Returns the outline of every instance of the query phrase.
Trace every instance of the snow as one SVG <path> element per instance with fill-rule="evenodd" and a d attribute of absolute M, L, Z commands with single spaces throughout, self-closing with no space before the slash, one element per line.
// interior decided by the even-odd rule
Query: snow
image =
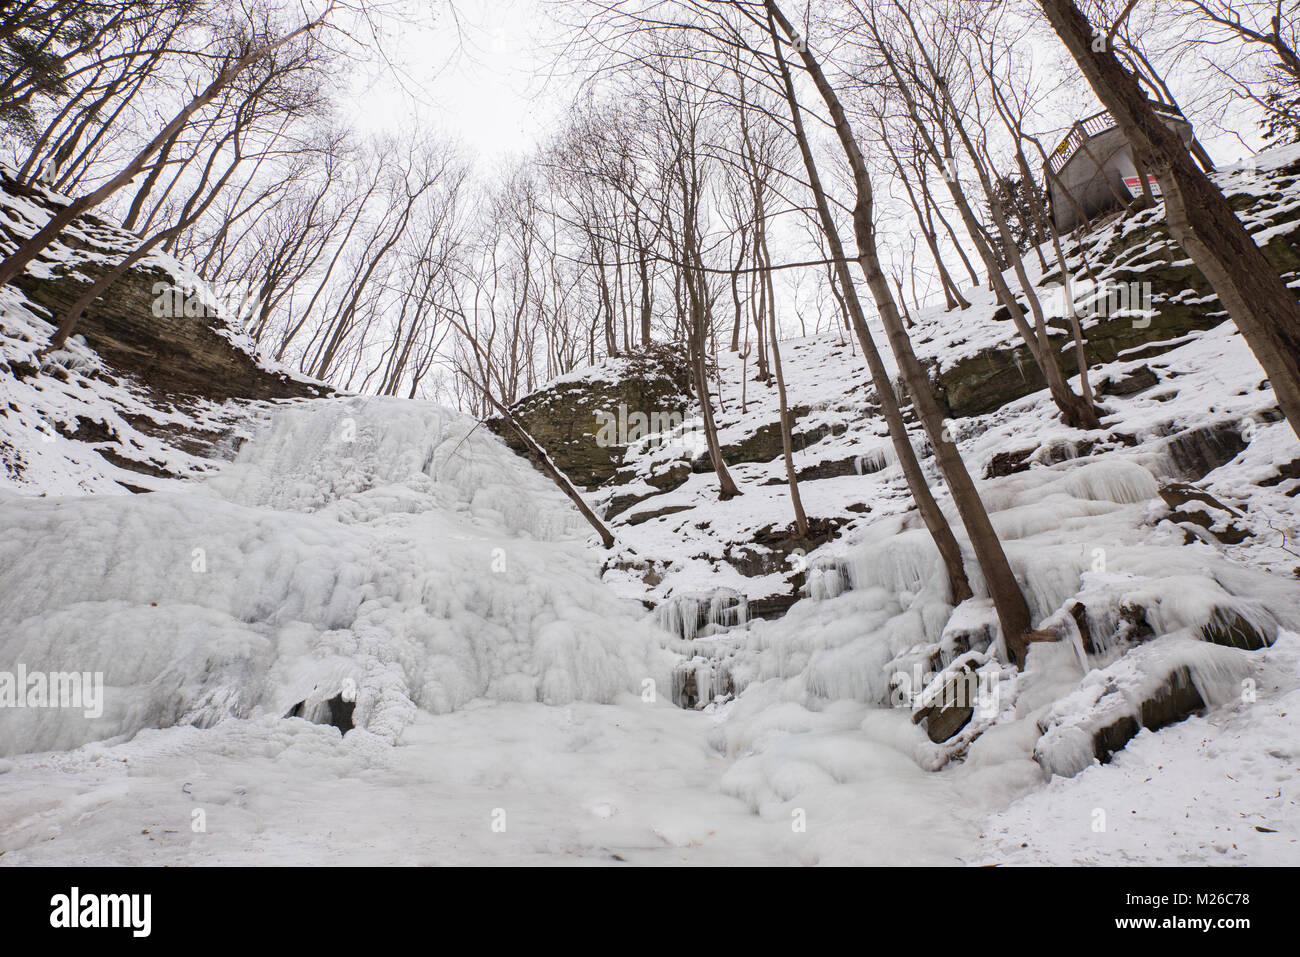
<path fill-rule="evenodd" d="M 62 748 L 175 723 L 215 724 L 225 716 L 285 715 L 300 701 L 333 697 L 346 679 L 355 682 L 357 727 L 392 741 L 418 710 L 451 711 L 477 698 L 562 704 L 575 700 L 606 701 L 650 678 L 667 688 L 666 659 L 655 657 L 656 634 L 640 614 L 602 588 L 573 534 L 575 517 L 558 492 L 467 417 L 433 406 L 399 400 L 345 399 L 282 408 L 231 466 L 201 487 L 181 493 L 54 500 L 0 499 L 0 615 L 5 623 L 0 659 L 53 670 L 103 671 L 107 688 L 106 715 L 94 721 L 64 710 L 0 711 L 0 752 Z"/>
<path fill-rule="evenodd" d="M 108 707 L 100 720 L 36 711 L 1 713 L 10 755 L 0 767 L 0 841 L 4 864 L 331 863 L 960 863 L 978 859 L 985 820 L 1042 787 L 1030 725 L 1080 678 L 1076 659 L 1035 645 L 1029 667 L 962 762 L 935 773 L 948 755 L 910 722 L 910 708 L 889 708 L 885 666 L 921 638 L 940 640 L 990 624 L 988 602 L 968 602 L 952 620 L 922 588 L 910 596 L 864 578 L 836 598 L 798 603 L 782 621 L 748 623 L 761 652 L 736 669 L 748 686 L 741 698 L 693 713 L 667 701 L 670 635 L 599 583 L 577 519 L 557 491 L 471 420 L 437 407 L 398 400 L 338 399 L 281 407 L 258 424 L 236 461 L 197 486 L 133 497 L 0 498 L 4 538 L 4 660 L 106 671 Z M 286 714 L 297 701 L 318 702 L 345 688 L 355 682 L 358 728 L 348 733 Z M 658 670 L 658 695 L 646 700 L 643 681 Z M 505 572 L 491 572 L 494 547 L 504 549 Z M 192 548 L 204 548 L 206 571 L 194 572 Z"/>
<path fill-rule="evenodd" d="M 1065 428 L 1042 392 L 949 427 L 985 499 L 1036 621 L 1061 639 L 1032 645 L 1023 673 L 1003 664 L 997 619 L 970 560 L 975 597 L 952 609 L 937 554 L 911 507 L 860 359 L 836 332 L 782 343 L 788 391 L 826 435 L 794 453 L 797 468 L 855 461 L 850 474 L 801 483 L 809 515 L 843 522 L 836 537 L 778 571 L 747 577 L 722 559 L 729 549 L 792 519 L 781 459 L 733 468 L 744 495 L 719 503 L 713 476 L 701 473 L 643 506 L 684 510 L 635 525 L 618 515 L 614 554 L 597 552 L 588 528 L 557 489 L 470 418 L 425 402 L 350 398 L 159 411 L 127 383 L 107 381 L 96 355 L 75 339 L 57 360 L 68 376 L 6 377 L 5 440 L 23 461 L 0 488 L 0 666 L 104 674 L 104 714 L 65 708 L 0 708 L 0 864 L 843 864 L 1300 863 L 1300 765 L 1292 726 L 1300 700 L 1300 604 L 1293 481 L 1278 474 L 1300 451 L 1243 339 L 1226 322 L 1149 359 L 1123 359 L 1091 370 L 1096 384 L 1148 365 L 1159 382 L 1136 396 L 1107 398 L 1103 430 Z M 1194 483 L 1249 533 L 1239 544 L 1187 538 L 1159 497 L 1161 483 L 1184 477 L 1175 452 L 1179 437 L 1227 426 L 1240 430 L 1242 450 Z M 1187 668 L 1208 712 L 1133 740 L 1105 766 L 1093 760 L 1088 732 L 1139 709 L 1141 699 L 1176 669 Z M 987 322 L 993 299 L 977 289 L 968 313 L 918 315 L 921 356 L 945 363 L 1010 340 L 1009 324 Z M 991 701 L 950 741 L 933 743 L 912 713 L 961 666 L 975 670 Z M 776 419 L 776 389 L 751 381 L 740 413 L 740 362 L 723 353 L 718 421 L 725 445 Z M 90 416 L 179 478 L 153 478 L 118 469 L 52 428 Z M 187 454 L 135 429 L 136 415 L 170 416 L 229 434 L 216 457 Z M 27 362 L 49 326 L 16 297 L 4 301 L 4 359 Z M 1214 615 L 1238 615 L 1277 641 L 1249 653 L 1198 641 L 1198 629 Z M 778 619 L 754 617 L 755 601 L 786 589 L 801 564 L 809 574 L 803 597 Z M 1025 472 L 982 479 L 994 454 L 1030 449 Z M 969 557 L 952 505 L 917 434 L 923 469 Z M 628 458 L 642 472 L 681 453 L 646 442 Z M 356 705 L 347 735 L 325 723 L 334 698 Z M 1134 647 L 1130 621 L 1136 607 L 1157 636 Z M 618 374 L 617 363 L 568 375 L 571 383 Z M 1119 221 L 1091 240 L 1094 248 L 1136 227 Z M 689 675 L 700 707 L 675 707 Z M 1068 604 L 1085 605 L 1088 652 Z M 1241 184 L 1273 197 L 1276 175 Z M 152 491 L 127 497 L 122 481 Z"/>
<path fill-rule="evenodd" d="M 0 287 L 0 367 L 41 369 L 36 374 L 19 377 L 5 370 L 0 417 L 5 442 L 0 447 L 0 488 L 32 495 L 64 495 L 88 493 L 126 493 L 122 482 L 149 490 L 176 487 L 173 479 L 131 470 L 110 462 L 96 451 L 96 442 L 73 439 L 82 421 L 95 424 L 117 439 L 113 449 L 123 456 L 176 476 L 198 476 L 211 472 L 211 462 L 163 440 L 144 426 L 189 428 L 217 434 L 228 433 L 230 443 L 247 435 L 241 426 L 244 410 L 196 400 L 183 409 L 162 407 L 137 384 L 113 375 L 79 336 L 73 336 L 64 349 L 42 361 L 36 354 L 54 330 L 13 286 Z"/>
<path fill-rule="evenodd" d="M 672 634 L 681 635 L 686 641 L 716 633 L 717 629 L 745 624 L 748 616 L 747 602 L 743 594 L 722 589 L 703 596 L 678 595 L 658 605 L 655 611 L 655 618 L 660 627 Z"/>
<path fill-rule="evenodd" d="M 1300 635 L 1289 633 L 1255 659 L 1259 699 L 1250 703 L 1239 696 L 1230 704 L 1156 732 L 1143 731 L 1106 765 L 1094 765 L 1073 778 L 1057 778 L 993 816 L 981 838 L 985 849 L 974 862 L 1047 865 L 1295 865 L 1300 859 L 1300 750 L 1294 728 L 1300 696 Z"/>
<path fill-rule="evenodd" d="M 1039 722 L 1044 731 L 1035 748 L 1035 756 L 1048 772 L 1068 778 L 1090 766 L 1093 761 L 1093 733 L 1127 717 L 1141 722 L 1141 705 L 1179 673 L 1185 670 L 1204 704 L 1212 707 L 1224 704 L 1243 692 L 1242 680 L 1254 670 L 1248 653 L 1171 632 L 1133 650 L 1106 669 L 1089 671 L 1073 692 L 1058 701 Z"/>

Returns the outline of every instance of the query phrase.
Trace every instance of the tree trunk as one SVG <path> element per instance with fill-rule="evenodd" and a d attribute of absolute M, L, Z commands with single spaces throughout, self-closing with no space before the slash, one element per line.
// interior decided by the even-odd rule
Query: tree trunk
<path fill-rule="evenodd" d="M 708 452 L 711 464 L 719 480 L 719 498 L 725 501 L 742 494 L 729 473 L 721 448 L 714 419 L 705 363 L 704 323 L 698 296 L 692 291 L 690 295 L 691 324 L 690 343 L 690 358 L 694 382 L 700 407 Z"/>
<path fill-rule="evenodd" d="M 900 369 L 964 525 L 997 613 L 1007 654 L 1019 668 L 1024 665 L 1029 642 L 1040 636 L 1033 631 L 1029 609 L 990 519 L 951 437 L 947 434 L 924 369 L 915 356 L 879 261 L 872 219 L 872 190 L 866 165 L 840 101 L 806 42 L 801 42 L 798 50 L 809 74 L 825 103 L 851 169 L 857 196 L 852 215 L 859 248 L 859 263 L 876 303 Z M 776 7 L 774 0 L 764 0 L 770 20 L 776 19 L 791 42 L 798 34 Z"/>
<path fill-rule="evenodd" d="M 911 442 L 890 378 L 869 330 L 848 269 L 847 261 L 807 137 L 789 69 L 785 62 L 774 24 L 769 22 L 794 131 L 838 281 L 839 290 L 869 369 L 896 456 L 921 517 L 935 543 L 948 576 L 950 602 L 955 605 L 970 597 L 972 593 L 966 574 L 959 544 L 928 486 Z M 780 13 L 773 8 L 769 8 L 769 20 Z"/>
<path fill-rule="evenodd" d="M 277 40 L 262 45 L 226 66 L 202 92 L 187 103 L 159 133 L 118 173 L 92 192 L 76 199 L 53 216 L 36 234 L 19 244 L 14 253 L 0 262 L 0 284 L 6 284 L 19 275 L 45 248 L 51 244 L 62 230 L 81 214 L 101 204 L 141 172 L 151 157 L 200 109 L 209 103 L 243 71 L 259 59 L 322 22 L 320 17 L 295 29 Z"/>
<path fill-rule="evenodd" d="M 1094 50 L 1092 26 L 1071 0 L 1040 0 L 1043 11 L 1136 153 L 1146 156 L 1162 189 L 1170 233 L 1179 242 L 1206 277 L 1269 378 L 1280 406 L 1296 434 L 1300 437 L 1300 305 L 1235 214 L 1220 190 L 1197 165 L 1177 134 L 1163 123 L 1132 76 L 1109 49 Z"/>
<path fill-rule="evenodd" d="M 768 303 L 769 341 L 778 394 L 783 455 L 792 506 L 795 516 L 796 533 L 800 539 L 806 539 L 809 533 L 809 526 L 802 502 L 793 461 L 791 416 L 789 410 L 779 348 L 779 336 L 776 319 L 774 284 L 770 270 L 770 257 L 768 253 L 765 235 L 761 227 L 756 243 L 762 243 L 763 255 L 769 268 L 764 281 Z"/>
<path fill-rule="evenodd" d="M 567 477 L 560 470 L 541 447 L 517 420 L 507 407 L 497 400 L 486 388 L 481 386 L 484 395 L 503 417 L 516 433 L 538 463 L 574 504 L 600 537 L 605 548 L 613 548 L 615 541 L 614 536 L 585 502 Z"/>

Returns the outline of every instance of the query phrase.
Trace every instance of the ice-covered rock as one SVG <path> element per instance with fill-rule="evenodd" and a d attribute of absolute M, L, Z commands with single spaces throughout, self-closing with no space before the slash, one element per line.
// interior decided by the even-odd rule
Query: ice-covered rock
<path fill-rule="evenodd" d="M 1254 668 L 1246 653 L 1179 634 L 1163 636 L 1129 652 L 1106 669 L 1089 671 L 1073 692 L 1059 700 L 1038 722 L 1042 734 L 1033 754 L 1047 772 L 1065 777 L 1074 776 L 1096 761 L 1106 762 L 1143 728 L 1157 730 L 1210 706 L 1222 705 L 1241 694 L 1244 680 Z"/>

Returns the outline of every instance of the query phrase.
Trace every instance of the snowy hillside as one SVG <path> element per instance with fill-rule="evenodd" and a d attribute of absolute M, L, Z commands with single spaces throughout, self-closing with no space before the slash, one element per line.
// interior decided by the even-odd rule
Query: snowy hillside
<path fill-rule="evenodd" d="M 1027 373 L 1015 380 L 1001 367 L 1016 345 L 989 292 L 970 289 L 971 310 L 921 314 L 914 338 L 953 406 L 997 402 L 948 421 L 1023 587 L 1036 625 L 1057 639 L 1033 645 L 1023 672 L 1006 665 L 996 619 L 976 577 L 976 597 L 952 608 L 934 545 L 915 517 L 855 344 L 834 331 L 781 344 L 796 415 L 794 463 L 813 530 L 796 540 L 780 447 L 776 389 L 723 349 L 715 377 L 719 435 L 743 494 L 726 502 L 682 429 L 581 461 L 591 502 L 606 514 L 618 541 L 604 553 L 561 491 L 483 424 L 430 402 L 312 395 L 316 387 L 254 354 L 224 320 L 207 327 L 226 347 L 198 349 L 185 374 L 164 388 L 113 350 L 111 314 L 55 356 L 37 356 L 54 319 L 36 286 L 4 289 L 0 508 L 0 695 L 23 695 L 0 710 L 0 864 L 363 863 L 1300 863 L 1300 757 L 1289 729 L 1300 702 L 1300 556 L 1295 515 L 1300 448 L 1242 337 L 1206 302 L 1180 288 L 1160 290 L 1159 321 L 1184 323 L 1170 339 L 1139 316 L 1086 324 L 1093 345 L 1114 351 L 1089 370 L 1104 410 L 1100 430 L 1067 429 Z M 559 397 L 576 395 L 580 413 L 554 423 L 556 454 L 594 430 L 595 393 L 659 394 L 672 409 L 691 402 L 661 355 L 648 375 L 631 359 L 577 370 L 530 398 L 554 418 Z M 1233 180 L 1254 198 L 1263 239 L 1282 237 L 1300 187 L 1290 152 Z M 1171 266 L 1146 214 L 1094 233 L 1089 254 L 1109 270 Z M 85 707 L 55 707 L 27 676 L 84 675 Z M 967 678 L 979 688 L 979 707 L 949 709 L 936 701 Z M 941 507 L 953 512 L 928 448 L 918 450 Z M 211 291 L 161 259 L 156 265 L 200 299 Z M 993 367 L 963 399 L 963 361 Z M 240 368 L 241 393 L 212 370 Z"/>
<path fill-rule="evenodd" d="M 1210 861 L 1295 864 L 1300 820 L 1296 750 L 1282 739 L 1300 693 L 1299 602 L 1284 538 L 1267 533 L 1285 515 L 1293 482 L 1266 483 L 1298 450 L 1283 426 L 1260 419 L 1246 449 L 1200 484 L 1252 534 L 1235 547 L 1188 535 L 1157 496 L 1173 459 L 1156 437 L 1170 421 L 1197 428 L 1212 417 L 1248 418 L 1269 405 L 1236 335 L 1223 326 L 1161 357 L 1155 368 L 1175 386 L 1116 403 L 1114 424 L 1154 440 L 1097 455 L 1054 462 L 1044 441 L 1030 469 L 985 482 L 983 490 L 1041 617 L 1081 598 L 1093 640 L 1037 646 L 1020 677 L 981 657 L 974 663 L 997 680 L 1000 710 L 939 745 L 890 701 L 889 673 L 952 657 L 990 622 L 978 599 L 951 616 L 934 591 L 934 558 L 895 502 L 891 469 L 807 482 L 809 511 L 861 520 L 810 559 L 809 594 L 782 618 L 682 639 L 606 581 L 579 518 L 553 486 L 471 418 L 404 400 L 333 399 L 292 404 L 245 421 L 251 440 L 209 479 L 143 495 L 39 499 L 0 492 L 0 649 L 30 669 L 103 671 L 103 716 L 34 708 L 0 710 L 0 842 L 4 863 L 408 863 L 503 862 L 876 863 Z M 1187 667 L 1210 713 L 1156 733 L 1144 731 L 1108 764 L 1045 783 L 1039 721 L 1056 724 L 1048 761 L 1078 760 L 1069 729 L 1133 703 L 1174 664 Z M 785 521 L 783 489 L 743 465 L 745 495 L 723 508 L 709 500 L 707 474 L 676 491 L 714 519 L 710 532 L 743 537 L 757 523 Z M 1065 440 L 1036 395 L 971 428 L 961 447 L 974 466 L 1040 432 Z M 854 358 L 834 341 L 808 340 L 788 348 L 791 380 L 831 405 L 852 390 Z M 1262 652 L 1218 646 L 1195 634 L 1214 608 L 1231 609 L 1277 641 Z M 684 657 L 701 693 L 722 667 L 740 696 L 699 710 L 675 707 Z M 1126 654 L 1117 610 L 1137 601 L 1163 637 Z M 671 540 L 661 520 L 619 526 L 620 548 L 644 554 Z M 1246 789 L 1225 786 L 1207 765 L 1263 771 Z M 832 437 L 833 455 L 873 455 L 859 432 Z M 1163 803 L 1129 814 L 1134 794 L 1165 777 Z M 1199 397 L 1210 381 L 1228 398 L 1210 414 Z M 1237 694 L 1244 677 L 1259 691 L 1253 704 Z M 1092 830 L 1097 807 L 1110 813 L 1107 831 Z M 750 401 L 771 399 L 750 382 Z"/>
<path fill-rule="evenodd" d="M 1293 480 L 1299 452 L 1258 363 L 1212 297 L 1196 291 L 1204 282 L 1158 227 L 1164 209 L 1112 220 L 1067 249 L 1078 291 L 1147 276 L 1155 290 L 1146 309 L 1090 310 L 1087 291 L 1077 294 L 1092 365 L 1089 378 L 1104 412 L 1101 430 L 1075 430 L 1062 424 L 1045 391 L 1030 386 L 1036 371 L 1016 331 L 988 288 L 965 288 L 970 310 L 922 312 L 912 333 L 920 357 L 957 406 L 955 382 L 964 364 L 1005 364 L 982 389 L 994 398 L 992 411 L 952 416 L 948 425 L 972 474 L 985 479 L 985 495 L 996 512 L 1014 504 L 992 489 L 1034 500 L 1034 485 L 1084 466 L 1082 460 L 1111 462 L 1095 471 L 1118 477 L 1141 465 L 1159 485 L 1191 483 L 1233 512 L 1216 511 L 1215 518 L 1250 534 L 1211 538 L 1194 521 L 1185 530 L 1239 561 L 1286 573 L 1300 564 Z M 656 604 L 672 598 L 730 589 L 757 605 L 804 587 L 781 534 L 793 520 L 775 425 L 779 417 L 776 384 L 757 382 L 753 363 L 721 349 L 713 399 L 723 448 L 736 451 L 730 465 L 745 494 L 728 502 L 717 502 L 716 480 L 697 451 L 684 451 L 681 441 L 651 436 L 629 448 L 619 475 L 593 493 L 607 503 L 627 552 L 610 560 L 607 578 Z M 795 415 L 795 464 L 809 515 L 823 520 L 837 541 L 803 545 L 800 564 L 836 563 L 859 532 L 912 508 L 865 367 L 850 332 L 829 332 L 783 344 L 784 370 Z M 1217 175 L 1226 192 L 1244 205 L 1247 224 L 1285 266 L 1293 285 L 1300 285 L 1300 257 L 1289 239 L 1300 226 L 1300 147 L 1260 154 L 1249 167 L 1227 169 Z M 943 484 L 919 429 L 913 435 L 931 486 L 943 501 Z M 1066 372 L 1074 370 L 1073 345 L 1064 328 L 1054 328 Z M 1154 499 L 1155 485 L 1116 491 L 1118 502 Z M 1031 278 L 1041 285 L 1060 281 L 1052 266 L 1045 275 L 1027 258 Z M 892 372 L 893 363 L 877 320 L 869 326 Z M 754 552 L 762 568 L 741 571 L 740 547 Z M 999 527 L 1004 536 L 1018 541 L 1033 533 Z M 616 364 L 586 373 L 617 375 Z M 742 367 L 748 374 L 742 413 Z M 1081 497 L 1106 500 L 1112 496 L 1083 492 Z M 1115 359 L 1098 358 L 1119 344 Z M 675 472 L 694 455 L 693 469 Z"/>
<path fill-rule="evenodd" d="M 149 254 L 88 309 L 85 318 L 64 348 L 45 355 L 42 350 L 67 309 L 88 283 L 133 248 L 139 238 L 96 216 L 79 217 L 15 283 L 0 286 L 0 487 L 40 496 L 172 488 L 176 479 L 200 476 L 211 469 L 211 459 L 226 460 L 249 434 L 243 424 L 249 412 L 274 401 L 329 393 L 328 389 L 259 354 L 224 301 L 187 266 L 157 249 Z M 68 198 L 42 187 L 15 183 L 9 170 L 0 165 L 0 252 L 39 229 Z"/>
<path fill-rule="evenodd" d="M 1300 862 L 1300 768 L 1287 723 L 1300 693 L 1300 590 L 1295 506 L 1297 445 L 1240 336 L 1225 323 L 1158 354 L 1101 365 L 1093 380 L 1122 382 L 1140 368 L 1154 374 L 1146 389 L 1105 396 L 1104 431 L 1088 433 L 1062 427 L 1042 392 L 950 425 L 993 516 L 1038 623 L 1073 635 L 1067 644 L 1036 646 L 1021 676 L 983 657 L 996 626 L 990 606 L 978 599 L 954 611 L 945 603 L 934 546 L 914 516 L 882 429 L 870 412 L 861 362 L 833 335 L 786 344 L 787 388 L 812 407 L 797 429 L 828 433 L 794 454 L 806 510 L 837 525 L 833 540 L 793 552 L 778 532 L 792 522 L 782 461 L 732 464 L 744 495 L 719 503 L 714 475 L 702 470 L 614 516 L 621 552 L 606 562 L 606 579 L 628 595 L 650 600 L 675 643 L 699 707 L 719 721 L 711 740 L 735 762 L 722 779 L 722 788 L 765 816 L 813 805 L 847 834 L 868 828 L 844 808 L 858 781 L 884 774 L 871 741 L 887 740 L 893 753 L 960 785 L 964 799 L 996 806 L 1020 791 L 1027 794 L 980 828 L 979 850 L 962 852 L 984 863 Z M 899 719 L 899 674 L 907 692 L 968 657 L 972 647 L 982 652 L 972 662 L 996 683 L 999 715 L 974 719 L 954 738 L 937 743 Z M 1157 732 L 1143 731 L 1107 764 L 1096 763 L 1088 736 L 1124 716 L 1183 667 L 1209 713 Z M 723 442 L 741 442 L 757 423 L 776 420 L 774 389 L 747 383 L 748 416 L 739 414 L 739 362 L 723 357 Z M 1239 617 L 1277 642 L 1261 652 L 1205 642 L 1207 625 Z M 795 584 L 803 597 L 778 618 L 762 619 L 764 598 Z M 653 476 L 661 451 L 629 461 Z M 1106 831 L 1094 830 L 1098 807 L 1109 814 Z M 943 494 L 930 458 L 923 459 L 933 487 Z M 938 314 L 928 321 L 955 326 L 952 314 Z M 1061 775 L 1042 787 L 1044 767 Z M 767 553 L 766 566 L 742 552 Z"/>

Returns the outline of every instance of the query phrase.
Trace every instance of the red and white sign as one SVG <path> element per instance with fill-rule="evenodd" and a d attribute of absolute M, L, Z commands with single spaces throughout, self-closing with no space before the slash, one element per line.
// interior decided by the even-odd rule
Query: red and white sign
<path fill-rule="evenodd" d="M 1136 195 L 1141 192 L 1140 177 L 1135 175 L 1123 179 L 1124 184 L 1131 194 Z M 1155 177 L 1148 175 L 1147 180 L 1153 195 L 1160 195 L 1160 189 L 1157 181 Z"/>

